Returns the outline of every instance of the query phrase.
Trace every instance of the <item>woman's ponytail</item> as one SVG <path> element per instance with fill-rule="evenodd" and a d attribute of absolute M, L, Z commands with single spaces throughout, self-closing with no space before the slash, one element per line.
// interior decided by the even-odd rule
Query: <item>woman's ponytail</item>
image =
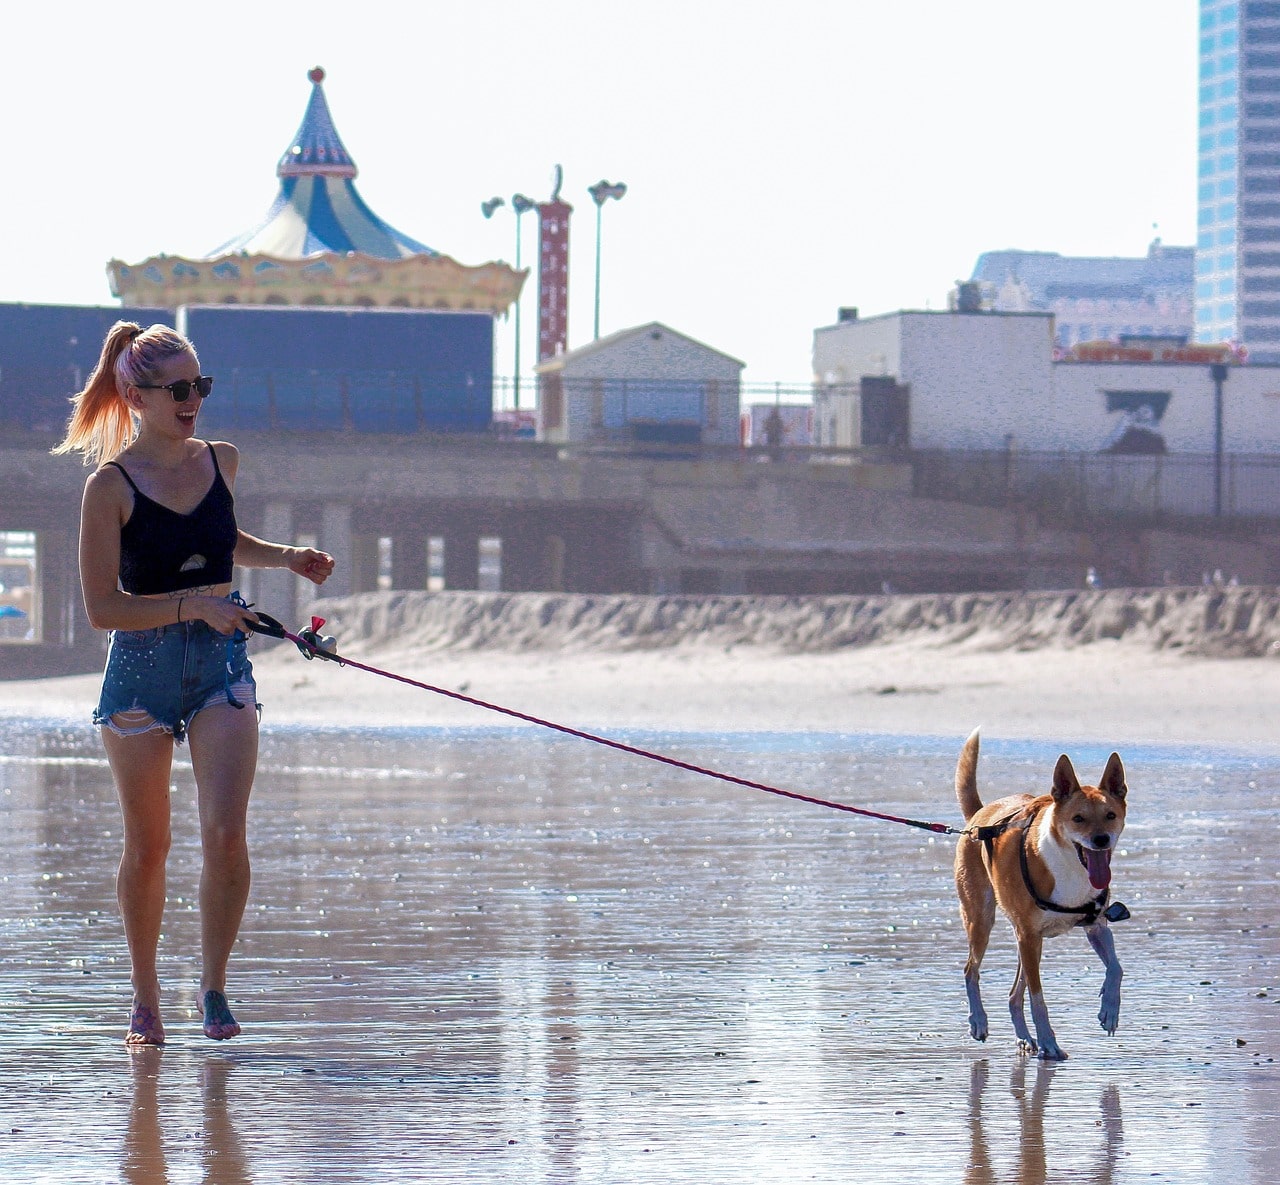
<path fill-rule="evenodd" d="M 82 452 L 86 464 L 100 464 L 115 457 L 134 439 L 136 429 L 134 416 L 123 396 L 128 384 L 150 377 L 156 366 L 172 355 L 191 350 L 190 342 L 168 326 L 154 325 L 145 330 L 136 323 L 121 320 L 115 323 L 107 333 L 99 360 L 82 391 L 72 397 L 73 410 L 63 440 L 51 450 L 55 454 Z"/>

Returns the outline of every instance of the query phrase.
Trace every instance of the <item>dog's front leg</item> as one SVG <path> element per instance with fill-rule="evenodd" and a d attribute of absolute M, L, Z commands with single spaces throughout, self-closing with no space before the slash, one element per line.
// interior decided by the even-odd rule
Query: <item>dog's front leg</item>
<path fill-rule="evenodd" d="M 1009 1012 L 1020 1050 L 1025 1053 L 1034 1054 L 1038 1052 L 1038 1047 L 1027 1026 L 1024 1007 L 1025 1001 L 1026 981 L 1021 957 L 1017 966 L 1014 982 L 1009 997 Z"/>
<path fill-rule="evenodd" d="M 1019 984 L 1015 984 L 1015 989 L 1024 983 L 1030 997 L 1030 1009 L 1037 1039 L 1032 1048 L 1038 1047 L 1038 1055 L 1045 1060 L 1066 1060 L 1067 1055 L 1059 1046 L 1050 1023 L 1040 976 L 1040 968 L 1043 946 L 1043 937 L 1039 932 L 1020 928 L 1017 936 L 1020 960 Z M 1016 1016 L 1011 995 L 1011 1009 L 1016 1029 L 1022 1010 L 1021 993 L 1018 992 Z"/>
<path fill-rule="evenodd" d="M 1098 1016 L 1102 1028 L 1110 1035 L 1114 1035 L 1118 1027 L 1120 1004 L 1120 988 L 1123 971 L 1116 954 L 1114 938 L 1107 922 L 1104 918 L 1088 928 L 1086 934 L 1089 944 L 1105 965 L 1104 982 L 1100 993 L 1101 1006 Z"/>

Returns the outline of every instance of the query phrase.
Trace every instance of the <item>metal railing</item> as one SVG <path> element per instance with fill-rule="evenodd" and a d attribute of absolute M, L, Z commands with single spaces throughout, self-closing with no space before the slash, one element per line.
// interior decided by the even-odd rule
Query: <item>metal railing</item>
<path fill-rule="evenodd" d="M 1280 454 L 1190 454 L 1135 455 L 1071 452 L 913 450 L 901 456 L 912 467 L 912 490 L 918 496 L 1001 507 L 1024 506 L 1048 521 L 1118 519 L 1151 522 L 1214 518 L 1241 521 L 1280 518 Z"/>

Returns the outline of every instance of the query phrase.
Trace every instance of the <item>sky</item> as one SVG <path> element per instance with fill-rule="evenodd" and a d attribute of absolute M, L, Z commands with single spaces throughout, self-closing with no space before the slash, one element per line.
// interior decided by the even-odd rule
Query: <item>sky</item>
<path fill-rule="evenodd" d="M 486 221 L 479 206 L 491 196 L 549 198 L 556 164 L 563 167 L 562 196 L 574 206 L 570 244 L 569 348 L 593 339 L 596 210 L 586 188 L 602 178 L 629 188 L 601 211 L 601 334 L 656 320 L 745 362 L 748 383 L 808 383 L 813 333 L 851 305 L 864 317 L 905 308 L 940 308 L 983 251 L 1016 248 L 1074 255 L 1144 255 L 1153 237 L 1190 246 L 1196 234 L 1197 7 L 1192 0 L 793 0 L 692 0 L 384 3 L 278 2 L 121 6 L 46 0 L 6 7 L 0 51 L 0 122 L 5 177 L 0 222 L 0 302 L 112 304 L 105 264 L 165 253 L 199 257 L 261 220 L 278 191 L 274 168 L 298 127 L 310 93 L 307 70 L 320 64 L 334 124 L 361 171 L 356 184 L 369 206 L 392 226 L 466 264 L 515 258 L 515 221 L 508 205 Z M 523 369 L 535 360 L 536 270 L 525 287 Z M 495 324 L 495 370 L 511 373 L 514 323 Z M 534 215 L 524 218 L 523 263 L 536 260 Z"/>

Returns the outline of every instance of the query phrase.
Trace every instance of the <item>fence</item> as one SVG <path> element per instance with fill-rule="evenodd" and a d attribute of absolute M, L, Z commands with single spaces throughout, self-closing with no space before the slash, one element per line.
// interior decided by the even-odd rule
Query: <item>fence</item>
<path fill-rule="evenodd" d="M 1065 452 L 916 450 L 901 457 L 912 466 L 913 492 L 918 496 L 1004 507 L 1019 505 L 1032 509 L 1049 522 L 1112 518 L 1151 521 L 1203 518 L 1246 520 L 1280 518 L 1280 455 L 1228 454 L 1219 459 L 1212 454 L 1135 455 Z"/>

